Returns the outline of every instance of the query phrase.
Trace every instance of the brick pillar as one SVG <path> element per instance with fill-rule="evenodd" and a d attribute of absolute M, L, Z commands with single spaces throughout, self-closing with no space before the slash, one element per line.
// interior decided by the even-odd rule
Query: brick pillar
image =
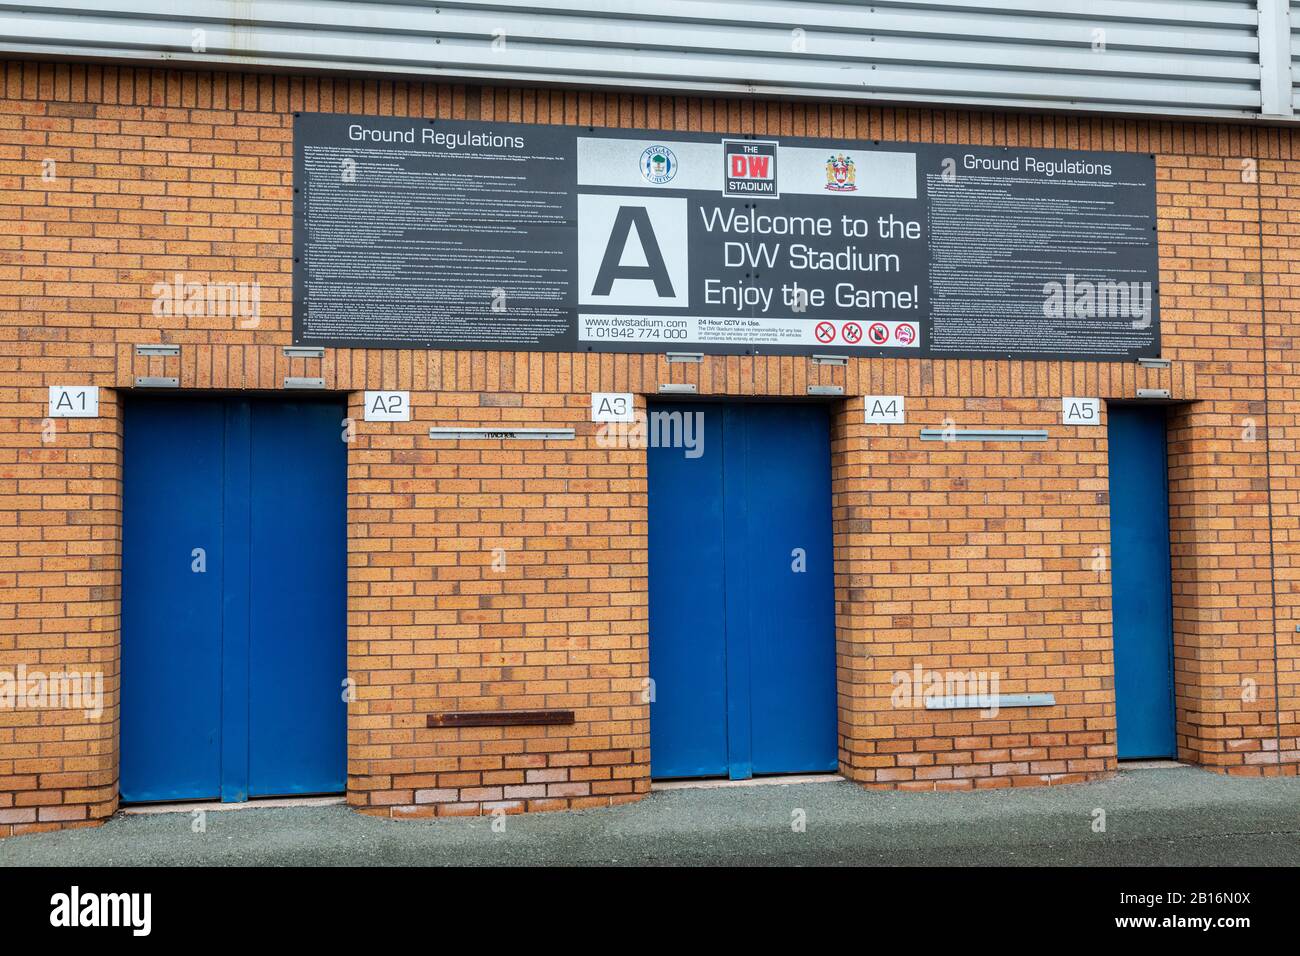
<path fill-rule="evenodd" d="M 9 342 L 12 357 L 0 364 L 0 404 L 7 410 L 0 424 L 0 487 L 3 497 L 0 544 L 5 569 L 0 578 L 0 692 L 11 694 L 0 711 L 0 836 L 100 822 L 117 809 L 120 546 L 120 418 L 115 392 L 101 386 L 99 418 L 47 418 L 48 384 L 87 384 L 108 378 L 93 371 L 104 364 L 89 345 L 67 346 L 65 334 L 49 329 L 24 346 Z M 89 691 L 89 699 L 63 696 L 68 691 Z M 102 714 L 93 699 L 102 688 Z M 44 347 L 49 357 L 37 358 Z"/>
<path fill-rule="evenodd" d="M 1162 323 L 1168 323 L 1163 354 L 1195 368 L 1195 403 L 1171 409 L 1169 424 L 1171 534 L 1173 541 L 1175 684 L 1179 759 L 1228 773 L 1257 774 L 1277 772 L 1277 716 L 1270 510 L 1269 420 L 1273 409 L 1265 406 L 1258 188 L 1247 156 L 1162 157 L 1161 207 Z"/>
<path fill-rule="evenodd" d="M 1300 160 L 1264 159 L 1259 160 L 1259 187 L 1262 225 L 1264 314 L 1268 376 L 1268 439 L 1274 579 L 1276 662 L 1279 773 L 1295 775 L 1300 772 L 1300 624 L 1300 418 L 1296 411 L 1300 395 L 1300 364 L 1295 360 L 1297 344 L 1294 331 L 1300 308 L 1295 264 L 1300 253 Z"/>

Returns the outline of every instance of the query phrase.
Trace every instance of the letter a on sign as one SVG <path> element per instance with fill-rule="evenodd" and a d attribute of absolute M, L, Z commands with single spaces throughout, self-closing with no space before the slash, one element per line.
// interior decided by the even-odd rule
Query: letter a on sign
<path fill-rule="evenodd" d="M 657 297 L 670 298 L 674 296 L 673 286 L 648 214 L 645 208 L 640 206 L 624 206 L 618 210 L 592 291 L 594 295 L 609 296 L 615 278 L 647 279 L 654 283 Z M 645 265 L 627 265 L 623 262 L 630 234 L 634 229 Z"/>

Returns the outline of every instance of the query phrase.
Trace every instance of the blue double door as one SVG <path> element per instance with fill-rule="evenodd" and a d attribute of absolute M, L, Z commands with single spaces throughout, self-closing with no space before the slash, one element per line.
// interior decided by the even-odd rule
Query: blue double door
<path fill-rule="evenodd" d="M 341 423 L 345 413 L 339 403 L 153 399 L 128 401 L 124 410 L 121 770 L 121 797 L 129 802 L 205 799 L 239 801 L 262 796 L 340 792 L 345 786 L 346 453 Z"/>
<path fill-rule="evenodd" d="M 1175 716 L 1172 662 L 1172 595 L 1165 411 L 1164 407 L 1109 404 L 1108 423 L 1112 604 L 1118 755 L 1120 759 L 1163 758 L 1176 756 Z"/>
<path fill-rule="evenodd" d="M 652 447 L 648 448 L 651 719 L 651 771 L 656 778 L 714 777 L 747 778 L 756 774 L 834 771 L 838 765 L 829 417 L 824 405 L 682 404 L 651 405 Z M 670 440 L 676 435 L 697 439 L 694 447 Z"/>

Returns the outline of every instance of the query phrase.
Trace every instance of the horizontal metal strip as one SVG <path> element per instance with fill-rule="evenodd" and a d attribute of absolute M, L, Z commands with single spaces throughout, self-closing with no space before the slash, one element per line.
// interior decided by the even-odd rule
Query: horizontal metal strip
<path fill-rule="evenodd" d="M 1193 3 L 1180 0 L 1055 0 L 1047 10 L 1042 0 L 876 0 L 867 5 L 860 0 L 769 0 L 626 0 L 618 5 L 618 16 L 665 19 L 683 22 L 738 22 L 773 19 L 796 27 L 802 21 L 831 21 L 851 18 L 864 8 L 920 10 L 947 15 L 960 12 L 1011 14 L 1038 21 L 1072 17 L 1099 21 L 1165 23 L 1178 25 L 1249 26 L 1259 22 L 1254 0 L 1205 0 Z M 606 0 L 558 0 L 554 3 L 521 3 L 516 0 L 449 0 L 438 5 L 445 7 L 476 7 L 508 13 L 566 13 L 609 16 L 611 4 Z M 384 0 L 360 0 L 367 6 L 390 5 Z"/>
<path fill-rule="evenodd" d="M 428 728 L 457 727 L 492 727 L 515 726 L 572 725 L 576 720 L 574 710 L 547 709 L 543 710 L 519 710 L 442 712 L 427 715 L 426 724 Z"/>
<path fill-rule="evenodd" d="M 324 346 L 284 346 L 281 351 L 287 358 L 318 359 L 323 359 L 324 355 Z"/>
<path fill-rule="evenodd" d="M 530 47 L 518 43 L 496 54 L 482 41 L 450 40 L 438 45 L 441 72 L 465 76 L 485 70 L 511 70 L 536 74 L 541 81 L 557 72 L 663 83 L 663 77 L 731 83 L 758 66 L 767 85 L 805 88 L 871 90 L 876 92 L 945 93 L 956 88 L 975 98 L 982 94 L 1070 100 L 1079 105 L 1091 101 L 1130 102 L 1163 105 L 1257 108 L 1261 98 L 1256 82 L 1209 79 L 1192 83 L 1171 64 L 1170 76 L 1149 77 L 1138 88 L 1128 76 L 1048 74 L 1008 69 L 985 69 L 881 63 L 851 66 L 795 60 L 756 62 L 729 56 L 698 54 L 685 58 L 666 55 L 584 47 Z M 216 55 L 246 57 L 250 37 L 237 31 L 214 29 L 207 39 L 207 55 L 190 52 L 190 34 L 177 27 L 132 28 L 122 24 L 90 26 L 69 21 L 64 26 L 76 32 L 67 41 L 89 48 L 166 50 L 169 60 L 203 64 Z M 358 51 L 355 38 L 346 34 L 301 35 L 290 31 L 267 31 L 256 38 L 264 56 L 304 63 L 352 62 Z M 429 62 L 428 43 L 373 36 L 367 44 L 366 59 L 418 69 Z M 0 50 L 22 51 L 23 24 L 8 16 L 0 16 Z"/>
<path fill-rule="evenodd" d="M 1045 430 L 983 429 L 921 429 L 920 439 L 930 441 L 983 441 L 1006 442 L 1027 442 L 1046 441 L 1049 433 Z"/>
<path fill-rule="evenodd" d="M 682 94 L 777 97 L 848 101 L 860 104 L 913 104 L 917 106 L 986 107 L 1031 110 L 1051 108 L 1069 111 L 1138 116 L 1250 118 L 1259 114 L 1260 92 L 1227 94 L 1214 87 L 1201 99 L 1191 93 L 1201 85 L 1187 85 L 1181 103 L 1138 99 L 1144 90 L 1130 80 L 1123 81 L 1131 96 L 1091 99 L 1076 94 L 1028 97 L 1022 79 L 1017 89 L 1000 93 L 972 91 L 950 92 L 962 86 L 939 90 L 878 89 L 856 85 L 832 86 L 802 83 L 794 84 L 729 78 L 705 79 L 663 75 L 654 78 L 655 95 Z M 244 69 L 327 72 L 357 76 L 384 76 L 396 79 L 411 77 L 440 82 L 472 81 L 523 84 L 537 84 L 580 89 L 596 88 L 626 93 L 629 79 L 621 75 L 582 74 L 551 69 L 542 73 L 525 69 L 440 67 L 427 64 L 389 63 L 372 60 L 339 58 L 326 61 L 287 56 L 202 55 L 178 53 L 165 56 L 165 64 L 180 68 L 202 70 L 235 68 Z M 114 49 L 62 43 L 13 42 L 0 37 L 0 55 L 158 67 L 160 58 L 155 50 Z M 647 82 L 651 79 L 632 75 L 632 79 Z"/>
<path fill-rule="evenodd" d="M 575 438 L 575 428 L 514 427 L 502 425 L 491 427 L 434 426 L 429 429 L 429 438 L 434 439 L 457 440 L 508 440 L 512 439 L 535 440 L 569 440 Z"/>
<path fill-rule="evenodd" d="M 946 695 L 927 696 L 924 700 L 925 709 L 930 710 L 965 709 L 985 709 L 1019 707 L 1055 706 L 1054 693 L 996 694 L 981 695 L 977 693 L 968 695 Z"/>
<path fill-rule="evenodd" d="M 792 28 L 787 22 L 748 15 L 733 22 L 640 20 L 617 16 L 568 15 L 557 11 L 516 13 L 504 20 L 502 10 L 463 9 L 399 4 L 320 3 L 315 0 L 271 0 L 233 8 L 224 0 L 192 0 L 181 17 L 167 0 L 140 0 L 127 6 L 104 0 L 65 0 L 57 5 L 35 8 L 30 4 L 0 3 L 0 11 L 37 11 L 48 16 L 67 14 L 89 23 L 151 21 L 157 25 L 173 24 L 187 31 L 211 25 L 293 29 L 303 33 L 346 31 L 362 43 L 372 34 L 407 36 L 496 36 L 502 30 L 507 43 L 518 40 L 722 50 L 751 55 L 791 54 Z M 982 12 L 960 15 L 927 13 L 921 10 L 885 11 L 856 8 L 829 21 L 813 19 L 799 27 L 807 56 L 861 56 L 864 43 L 875 47 L 885 38 L 930 41 L 956 48 L 990 40 L 1010 53 L 1072 46 L 1090 52 L 1100 28 L 1107 53 L 1129 50 L 1162 53 L 1174 56 L 1258 54 L 1255 25 L 1171 27 L 1114 20 L 1045 18 Z"/>

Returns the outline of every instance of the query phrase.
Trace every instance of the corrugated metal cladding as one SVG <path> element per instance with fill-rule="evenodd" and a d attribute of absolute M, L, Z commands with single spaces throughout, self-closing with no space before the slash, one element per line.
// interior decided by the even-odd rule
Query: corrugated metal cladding
<path fill-rule="evenodd" d="M 1289 42 L 1289 57 L 1292 67 L 1289 84 L 1291 93 L 1293 112 L 1300 112 L 1300 0 L 1289 0 L 1287 8 L 1289 22 L 1288 26 Z"/>
<path fill-rule="evenodd" d="M 1279 119 L 1290 118 L 1300 97 L 1292 86 L 1292 60 L 1300 51 L 1288 0 L 871 0 L 549 0 L 545 3 L 468 0 L 385 2 L 344 0 L 57 0 L 47 3 L 0 3 L 0 53 L 375 74 L 424 75 L 474 81 L 540 82 L 664 91 L 849 98 L 859 100 Z"/>

